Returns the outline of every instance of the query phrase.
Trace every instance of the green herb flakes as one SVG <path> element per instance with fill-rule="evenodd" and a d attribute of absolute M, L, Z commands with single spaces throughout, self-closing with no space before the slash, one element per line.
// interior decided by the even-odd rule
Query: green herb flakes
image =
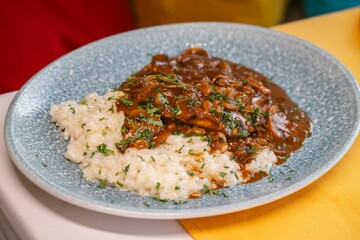
<path fill-rule="evenodd" d="M 182 112 L 179 106 L 180 105 L 176 105 L 172 108 L 172 112 L 173 112 L 172 116 L 176 118 L 180 115 L 182 114 Z"/>
<path fill-rule="evenodd" d="M 188 152 L 189 155 L 196 155 L 196 154 L 193 149 L 190 149 Z"/>
<path fill-rule="evenodd" d="M 75 108 L 74 107 L 70 107 L 69 109 L 72 113 L 73 114 L 77 113 L 75 112 Z"/>
<path fill-rule="evenodd" d="M 169 102 L 164 94 L 161 94 L 160 97 L 161 102 L 166 105 L 170 104 L 169 103 Z"/>
<path fill-rule="evenodd" d="M 227 174 L 226 172 L 219 172 L 220 177 L 224 178 Z"/>
<path fill-rule="evenodd" d="M 238 179 L 239 181 L 239 178 L 237 174 L 236 175 L 236 171 L 235 173 L 232 169 L 230 172 L 232 175 L 233 173 L 237 181 Z"/>
<path fill-rule="evenodd" d="M 124 173 L 127 174 L 129 170 L 130 164 L 128 164 L 123 170 Z"/>
<path fill-rule="evenodd" d="M 225 94 L 219 93 L 211 93 L 208 97 L 209 100 L 212 101 L 216 99 L 221 100 L 227 100 L 228 98 Z"/>
<path fill-rule="evenodd" d="M 185 145 L 181 145 L 183 146 L 179 149 L 175 151 L 180 154 L 182 153 L 182 149 L 186 146 Z"/>
<path fill-rule="evenodd" d="M 99 189 L 104 189 L 107 185 L 107 181 L 105 180 L 101 180 L 98 186 Z"/>
<path fill-rule="evenodd" d="M 114 151 L 107 148 L 107 145 L 103 143 L 103 144 L 98 145 L 97 147 L 97 151 L 101 153 L 105 156 L 114 155 Z"/>
<path fill-rule="evenodd" d="M 157 181 L 155 188 L 158 192 L 159 191 L 161 184 L 158 182 Z"/>
<path fill-rule="evenodd" d="M 123 98 L 118 99 L 125 105 L 128 106 L 130 106 L 134 104 L 133 101 Z"/>
<path fill-rule="evenodd" d="M 135 155 L 139 158 L 140 158 L 141 161 L 145 162 L 145 159 L 141 156 L 139 155 Z"/>

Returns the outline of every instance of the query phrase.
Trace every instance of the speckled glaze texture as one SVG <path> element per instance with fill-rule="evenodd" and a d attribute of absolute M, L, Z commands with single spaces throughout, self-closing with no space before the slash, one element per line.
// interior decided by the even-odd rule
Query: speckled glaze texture
<path fill-rule="evenodd" d="M 140 218 L 161 219 L 189 218 L 222 214 L 242 210 L 270 202 L 290 194 L 309 184 L 321 176 L 336 164 L 350 147 L 359 132 L 360 106 L 360 97 L 358 85 L 347 69 L 326 52 L 304 41 L 272 30 L 247 25 L 223 23 L 189 23 L 185 24 L 167 25 L 133 31 L 113 36 L 93 43 L 72 52 L 52 63 L 36 75 L 18 92 L 9 109 L 6 121 L 5 136 L 8 149 L 14 162 L 21 172 L 42 189 L 59 198 L 85 208 L 117 215 Z M 149 54 L 163 53 L 174 55 L 191 46 L 201 46 L 213 55 L 248 66 L 272 78 L 274 82 L 284 88 L 292 99 L 308 112 L 313 122 L 313 133 L 302 148 L 294 154 L 286 164 L 271 168 L 273 182 L 266 178 L 254 183 L 241 185 L 221 190 L 218 196 L 205 196 L 200 199 L 193 199 L 184 204 L 154 201 L 151 197 L 141 197 L 132 193 L 108 187 L 104 189 L 97 188 L 97 184 L 90 184 L 81 177 L 81 172 L 77 165 L 66 160 L 63 156 L 66 144 L 56 127 L 50 120 L 49 109 L 52 104 L 72 99 L 79 100 L 91 92 L 105 93 L 107 89 L 119 86 L 127 76 L 143 67 L 151 58 Z"/>

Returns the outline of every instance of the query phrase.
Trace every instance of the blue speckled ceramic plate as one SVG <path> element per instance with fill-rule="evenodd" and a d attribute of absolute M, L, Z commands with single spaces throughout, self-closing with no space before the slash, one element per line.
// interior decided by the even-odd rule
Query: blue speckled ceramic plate
<path fill-rule="evenodd" d="M 272 30 L 247 25 L 220 23 L 190 23 L 186 24 L 169 25 L 137 30 L 113 36 L 88 45 L 70 53 L 49 65 L 31 79 L 17 94 L 10 107 L 6 120 L 5 132 L 8 149 L 14 162 L 21 172 L 42 189 L 61 199 L 79 206 L 98 211 L 117 215 L 140 218 L 159 219 L 191 218 L 221 214 L 237 211 L 261 205 L 286 196 L 306 186 L 321 176 L 335 165 L 349 148 L 355 139 L 359 130 L 360 108 L 360 97 L 358 85 L 347 69 L 331 56 L 322 50 L 304 41 Z M 260 181 L 221 190 L 229 197 L 208 195 L 200 199 L 189 200 L 186 204 L 177 205 L 172 202 L 161 202 L 112 188 L 100 189 L 95 185 L 89 185 L 82 177 L 78 166 L 66 160 L 63 156 L 66 144 L 56 128 L 50 121 L 49 111 L 51 104 L 71 99 L 80 100 L 88 93 L 95 92 L 102 94 L 109 88 L 117 87 L 127 76 L 143 67 L 150 59 L 149 54 L 163 53 L 174 55 L 191 46 L 200 46 L 206 49 L 213 55 L 246 65 L 272 78 L 274 82 L 286 89 L 287 93 L 304 109 L 308 112 L 313 121 L 313 133 L 302 149 L 295 153 L 286 164 L 272 168 L 273 182 L 265 178 Z"/>

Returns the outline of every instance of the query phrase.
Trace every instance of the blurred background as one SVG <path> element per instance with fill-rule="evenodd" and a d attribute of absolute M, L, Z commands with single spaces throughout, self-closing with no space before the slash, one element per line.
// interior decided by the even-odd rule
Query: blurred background
<path fill-rule="evenodd" d="M 0 0 L 0 26 L 2 31 L 0 41 L 0 94 L 17 90 L 32 76 L 48 64 L 66 53 L 86 44 L 104 37 L 138 28 L 171 23 L 201 21 L 216 21 L 244 23 L 267 27 L 328 13 L 360 5 L 360 0 L 219 0 L 83 0 Z"/>

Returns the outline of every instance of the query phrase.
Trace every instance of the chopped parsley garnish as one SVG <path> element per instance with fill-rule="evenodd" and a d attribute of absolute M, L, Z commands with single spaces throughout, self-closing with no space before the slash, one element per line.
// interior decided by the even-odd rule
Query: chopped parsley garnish
<path fill-rule="evenodd" d="M 269 172 L 268 179 L 269 182 L 273 182 L 274 180 L 274 178 L 272 174 L 270 173 L 272 172 Z"/>
<path fill-rule="evenodd" d="M 156 143 L 152 141 L 149 142 L 149 147 L 150 149 L 154 149 L 154 148 L 156 145 Z"/>
<path fill-rule="evenodd" d="M 196 154 L 193 149 L 190 149 L 188 152 L 189 155 L 196 155 Z"/>
<path fill-rule="evenodd" d="M 254 153 L 259 152 L 261 151 L 253 146 L 251 146 L 251 148 L 246 152 L 250 153 Z"/>
<path fill-rule="evenodd" d="M 137 128 L 134 124 L 133 120 L 131 118 L 125 117 L 125 119 L 134 129 L 138 129 Z"/>
<path fill-rule="evenodd" d="M 208 194 L 212 196 L 214 195 L 218 195 L 218 191 L 210 189 L 207 185 L 203 185 L 203 189 L 202 187 L 201 192 L 203 194 Z"/>
<path fill-rule="evenodd" d="M 221 116 L 221 117 L 224 121 L 225 125 L 231 129 L 233 129 L 237 127 L 241 127 L 241 123 L 232 117 L 234 116 L 230 115 L 232 114 L 228 112 L 223 111 L 225 112 L 222 112 L 220 116 Z"/>
<path fill-rule="evenodd" d="M 105 180 L 101 180 L 98 186 L 99 189 L 104 189 L 107 185 L 107 181 Z"/>
<path fill-rule="evenodd" d="M 106 111 L 108 111 L 112 112 L 113 114 L 115 110 L 114 111 L 114 106 L 113 106 Z"/>
<path fill-rule="evenodd" d="M 199 139 L 202 141 L 208 141 L 210 143 L 214 142 L 213 141 L 212 137 L 209 135 L 205 136 L 203 136 Z"/>
<path fill-rule="evenodd" d="M 167 202 L 168 202 L 168 200 L 159 198 L 160 197 L 154 197 L 152 198 L 154 201 Z"/>
<path fill-rule="evenodd" d="M 157 181 L 155 188 L 158 192 L 159 191 L 161 184 L 158 182 Z"/>
<path fill-rule="evenodd" d="M 71 114 L 75 114 L 75 108 L 74 107 L 70 107 L 69 110 L 73 113 Z"/>
<path fill-rule="evenodd" d="M 122 101 L 121 102 L 127 106 L 130 106 L 134 104 L 134 102 L 130 100 L 123 98 L 122 98 L 118 100 Z"/>
<path fill-rule="evenodd" d="M 128 131 L 128 129 L 124 126 L 122 126 L 121 131 L 121 133 L 127 133 Z"/>
<path fill-rule="evenodd" d="M 147 111 L 147 113 L 153 116 L 159 116 L 161 112 L 161 108 L 159 107 L 155 107 L 150 103 L 145 104 L 147 105 L 142 105 L 138 106 L 139 109 L 143 109 Z"/>
<path fill-rule="evenodd" d="M 193 98 L 192 97 L 189 101 L 189 105 L 192 106 L 200 106 L 201 104 L 202 103 Z"/>
<path fill-rule="evenodd" d="M 208 97 L 209 100 L 212 101 L 216 99 L 221 100 L 227 100 L 228 98 L 225 94 L 219 93 L 211 93 Z"/>
<path fill-rule="evenodd" d="M 120 187 L 124 187 L 124 184 L 120 183 L 122 182 L 117 181 L 116 184 Z"/>
<path fill-rule="evenodd" d="M 124 173 L 127 174 L 129 170 L 130 164 L 128 164 L 123 170 Z"/>
<path fill-rule="evenodd" d="M 297 121 L 299 120 L 299 116 L 298 115 L 294 116 L 290 121 L 292 122 Z"/>
<path fill-rule="evenodd" d="M 271 112 L 260 112 L 261 115 L 266 118 L 267 117 L 271 115 Z"/>
<path fill-rule="evenodd" d="M 107 101 L 112 100 L 116 100 L 115 96 L 112 96 L 108 98 Z"/>
<path fill-rule="evenodd" d="M 116 142 L 115 145 L 117 148 L 123 152 L 125 152 L 127 148 L 127 146 L 126 148 L 127 144 L 130 144 L 134 142 L 136 140 L 133 138 L 126 138 L 128 139 L 124 139 L 119 142 Z"/>
<path fill-rule="evenodd" d="M 255 122 L 257 119 L 258 115 L 260 111 L 259 108 L 255 108 L 252 114 L 252 120 Z"/>
<path fill-rule="evenodd" d="M 243 112 L 242 111 L 245 106 L 245 104 L 240 101 L 240 99 L 235 100 L 237 101 L 233 101 L 231 102 L 239 107 L 239 112 Z"/>
<path fill-rule="evenodd" d="M 219 173 L 220 177 L 224 178 L 227 174 L 226 172 L 221 172 Z"/>
<path fill-rule="evenodd" d="M 160 97 L 161 102 L 166 105 L 170 104 L 169 103 L 169 102 L 164 94 L 161 94 Z"/>
<path fill-rule="evenodd" d="M 150 124 L 154 124 L 153 125 L 162 127 L 163 125 L 162 121 L 160 120 L 155 120 L 154 118 L 150 117 L 145 117 L 144 115 L 140 114 L 140 116 L 139 120 L 144 121 L 142 122 L 146 122 Z"/>
<path fill-rule="evenodd" d="M 141 156 L 139 155 L 135 155 L 139 158 L 140 158 L 141 161 L 145 162 L 145 159 Z"/>
<path fill-rule="evenodd" d="M 180 115 L 182 114 L 182 112 L 179 106 L 180 105 L 175 105 L 174 107 L 173 105 L 172 112 L 172 116 L 176 118 Z"/>
<path fill-rule="evenodd" d="M 98 145 L 97 147 L 97 151 L 101 153 L 105 156 L 114 155 L 114 151 L 107 148 L 107 145 L 103 143 L 103 144 Z"/>
<path fill-rule="evenodd" d="M 200 136 L 200 137 L 204 135 L 200 134 L 190 133 L 192 134 L 186 134 L 182 137 L 187 138 L 196 136 Z"/>
<path fill-rule="evenodd" d="M 217 110 L 213 107 L 211 107 L 208 112 L 211 113 L 215 113 L 216 111 Z"/>
<path fill-rule="evenodd" d="M 299 106 L 295 106 L 290 109 L 296 111 L 298 110 L 302 110 Z"/>
<path fill-rule="evenodd" d="M 230 172 L 232 175 L 233 173 L 237 181 L 238 179 L 239 181 L 239 178 L 237 174 L 233 171 L 231 170 Z"/>
<path fill-rule="evenodd" d="M 179 149 L 175 151 L 180 154 L 182 153 L 182 149 L 186 146 L 185 145 L 181 145 L 183 146 Z"/>

